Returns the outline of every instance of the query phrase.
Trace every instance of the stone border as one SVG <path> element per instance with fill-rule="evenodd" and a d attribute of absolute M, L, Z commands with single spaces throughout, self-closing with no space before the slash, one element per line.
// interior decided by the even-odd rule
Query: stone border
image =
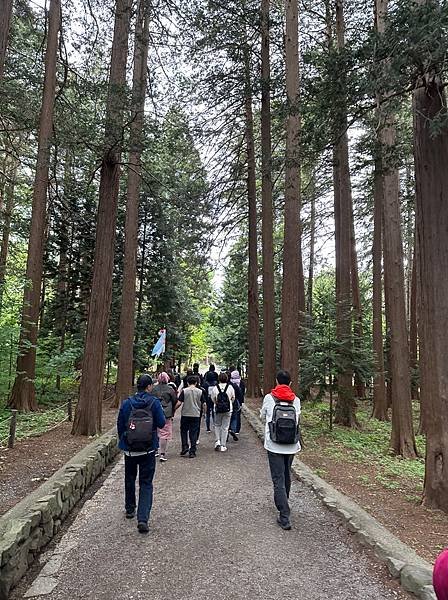
<path fill-rule="evenodd" d="M 319 477 L 307 466 L 296 457 L 293 464 L 292 470 L 296 477 L 313 490 L 316 495 L 320 498 L 327 508 L 336 514 L 344 521 L 348 529 L 361 544 L 372 549 L 377 557 L 385 564 L 393 577 L 400 580 L 402 587 L 422 600 L 437 600 L 432 585 L 432 565 L 420 557 L 408 546 L 402 542 L 375 519 L 351 499 L 340 492 Z M 245 417 L 260 439 L 264 441 L 264 426 L 256 413 L 243 404 L 242 410 Z"/>
<path fill-rule="evenodd" d="M 0 600 L 7 600 L 11 588 L 17 584 L 40 552 L 60 529 L 61 524 L 84 494 L 88 488 L 114 459 L 118 452 L 116 427 L 84 448 L 43 484 L 11 509 L 0 518 Z"/>

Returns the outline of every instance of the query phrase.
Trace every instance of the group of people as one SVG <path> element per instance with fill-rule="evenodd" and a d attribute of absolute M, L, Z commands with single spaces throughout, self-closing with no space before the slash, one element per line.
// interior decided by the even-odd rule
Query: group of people
<path fill-rule="evenodd" d="M 196 362 L 182 379 L 171 371 L 158 373 L 155 382 L 149 374 L 142 374 L 137 381 L 137 393 L 123 402 L 118 415 L 117 427 L 119 438 L 119 446 L 125 456 L 125 508 L 127 518 L 134 518 L 137 510 L 138 530 L 142 533 L 149 532 L 148 521 L 152 504 L 153 488 L 153 480 L 157 457 L 161 463 L 166 462 L 168 446 L 173 437 L 173 422 L 176 411 L 180 409 L 181 456 L 196 457 L 202 419 L 205 418 L 206 431 L 210 434 L 212 422 L 215 430 L 215 452 L 227 452 L 227 440 L 231 437 L 238 442 L 241 428 L 241 408 L 245 395 L 245 386 L 238 370 L 234 368 L 224 369 L 218 373 L 213 363 L 203 377 Z M 137 471 L 139 476 L 139 497 L 138 508 L 136 501 L 136 485 Z"/>

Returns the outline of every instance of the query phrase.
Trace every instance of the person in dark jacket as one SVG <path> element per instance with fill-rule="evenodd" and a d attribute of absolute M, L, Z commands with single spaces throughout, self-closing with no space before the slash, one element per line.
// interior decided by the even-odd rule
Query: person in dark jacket
<path fill-rule="evenodd" d="M 166 462 L 167 456 L 166 458 L 168 443 L 172 441 L 173 433 L 173 420 L 175 412 L 180 405 L 177 399 L 176 391 L 169 384 L 170 378 L 168 372 L 163 372 L 158 375 L 158 384 L 153 387 L 151 394 L 160 399 L 166 420 L 166 424 L 164 428 L 158 430 L 158 434 L 160 443 L 160 462 Z"/>
<path fill-rule="evenodd" d="M 229 431 L 229 433 L 232 437 L 234 441 L 238 441 L 238 436 L 241 429 L 241 406 L 244 402 L 245 394 L 245 386 L 244 382 L 241 378 L 239 371 L 235 369 L 231 373 L 230 382 L 235 391 L 235 395 L 236 399 L 234 404 L 232 416 Z"/>
<path fill-rule="evenodd" d="M 215 420 L 214 415 L 214 404 L 210 396 L 210 392 L 212 388 L 217 386 L 218 382 L 218 375 L 216 372 L 214 364 L 210 364 L 209 369 L 205 374 L 203 382 L 203 386 L 207 393 L 206 416 L 206 430 L 208 433 L 211 432 L 211 419 Z"/>
<path fill-rule="evenodd" d="M 157 430 L 165 427 L 166 421 L 163 409 L 159 399 L 151 395 L 153 380 L 148 374 L 143 374 L 137 380 L 137 393 L 124 401 L 118 414 L 117 427 L 119 439 L 119 448 L 124 452 L 125 462 L 125 503 L 126 517 L 130 519 L 135 517 L 136 501 L 136 483 L 137 471 L 139 475 L 139 496 L 137 512 L 137 525 L 139 533 L 149 533 L 148 523 L 153 500 L 153 480 L 155 472 L 155 454 L 159 444 Z M 138 408 L 142 409 L 150 407 L 153 418 L 151 443 L 148 451 L 135 452 L 130 450 L 127 440 L 127 429 L 132 410 Z"/>

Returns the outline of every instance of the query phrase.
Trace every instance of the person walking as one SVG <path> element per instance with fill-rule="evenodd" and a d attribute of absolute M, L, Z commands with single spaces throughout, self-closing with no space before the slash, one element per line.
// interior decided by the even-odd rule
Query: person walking
<path fill-rule="evenodd" d="M 159 460 L 162 463 L 167 461 L 167 451 L 168 443 L 173 439 L 173 419 L 176 411 L 180 404 L 177 399 L 176 392 L 170 384 L 170 378 L 167 372 L 163 372 L 158 375 L 158 384 L 153 387 L 152 395 L 160 399 L 165 416 L 166 422 L 165 427 L 158 430 L 159 442 Z"/>
<path fill-rule="evenodd" d="M 216 387 L 218 383 L 218 375 L 216 372 L 214 364 L 210 364 L 209 369 L 204 376 L 204 387 L 207 393 L 206 421 L 206 430 L 209 434 L 211 431 L 211 421 L 215 422 L 214 404 L 211 398 L 211 392 L 212 388 Z"/>
<path fill-rule="evenodd" d="M 204 387 L 204 379 L 203 375 L 199 372 L 199 367 L 200 367 L 199 363 L 194 363 L 193 366 L 193 374 L 198 377 L 199 381 L 198 383 L 199 387 L 205 388 Z"/>
<path fill-rule="evenodd" d="M 218 377 L 218 385 L 210 389 L 210 397 L 214 404 L 215 414 L 215 432 L 216 440 L 214 450 L 224 452 L 228 450 L 226 445 L 231 418 L 233 410 L 233 404 L 235 400 L 235 391 L 230 383 L 226 372 L 221 372 Z"/>
<path fill-rule="evenodd" d="M 264 446 L 267 452 L 271 476 L 274 490 L 274 502 L 279 513 L 277 521 L 281 528 L 285 530 L 291 530 L 289 496 L 291 484 L 291 468 L 294 457 L 301 449 L 299 438 L 299 423 L 301 408 L 300 401 L 291 388 L 291 375 L 283 370 L 278 372 L 276 379 L 277 386 L 270 393 L 265 396 L 260 413 L 261 418 L 265 421 L 265 439 Z"/>
<path fill-rule="evenodd" d="M 119 448 L 124 452 L 125 468 L 125 505 L 126 517 L 130 519 L 135 518 L 136 502 L 136 478 L 138 472 L 139 478 L 139 497 L 137 511 L 137 528 L 140 533 L 149 533 L 148 523 L 153 501 L 153 481 L 155 470 L 155 455 L 158 444 L 157 430 L 165 427 L 166 421 L 160 400 L 152 395 L 153 380 L 148 374 L 141 374 L 137 382 L 137 393 L 123 402 L 117 418 L 117 428 L 119 439 Z"/>
<path fill-rule="evenodd" d="M 197 377 L 191 374 L 187 380 L 187 387 L 180 392 L 179 400 L 182 405 L 181 422 L 180 426 L 182 449 L 180 455 L 184 456 L 188 454 L 191 459 L 196 457 L 198 434 L 199 434 L 201 414 L 205 400 L 203 391 L 197 387 Z"/>
<path fill-rule="evenodd" d="M 239 434 L 241 430 L 241 407 L 244 402 L 245 396 L 245 386 L 244 382 L 241 378 L 239 371 L 235 369 L 231 373 L 230 378 L 230 382 L 235 391 L 236 400 L 234 401 L 232 416 L 229 429 L 229 433 L 235 442 L 239 440 Z"/>

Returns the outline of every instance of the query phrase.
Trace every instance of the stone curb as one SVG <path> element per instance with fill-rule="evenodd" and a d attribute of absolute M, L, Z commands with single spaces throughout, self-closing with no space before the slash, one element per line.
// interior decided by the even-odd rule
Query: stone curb
<path fill-rule="evenodd" d="M 118 452 L 116 428 L 115 427 L 84 448 L 43 484 L 11 509 L 0 518 L 0 600 L 7 600 L 11 588 L 18 583 L 40 552 L 59 530 L 64 520 L 89 487 L 113 460 Z"/>
<path fill-rule="evenodd" d="M 372 549 L 379 560 L 385 563 L 391 575 L 395 578 L 400 580 L 402 587 L 422 600 L 437 600 L 432 585 L 432 565 L 420 557 L 408 546 L 402 542 L 375 519 L 351 499 L 338 491 L 317 475 L 306 465 L 296 457 L 293 464 L 292 470 L 296 477 L 312 489 L 315 494 L 320 498 L 327 508 L 333 512 L 344 521 L 348 529 L 361 544 Z M 264 441 L 264 426 L 256 413 L 243 404 L 242 411 L 247 420 L 260 439 Z"/>

